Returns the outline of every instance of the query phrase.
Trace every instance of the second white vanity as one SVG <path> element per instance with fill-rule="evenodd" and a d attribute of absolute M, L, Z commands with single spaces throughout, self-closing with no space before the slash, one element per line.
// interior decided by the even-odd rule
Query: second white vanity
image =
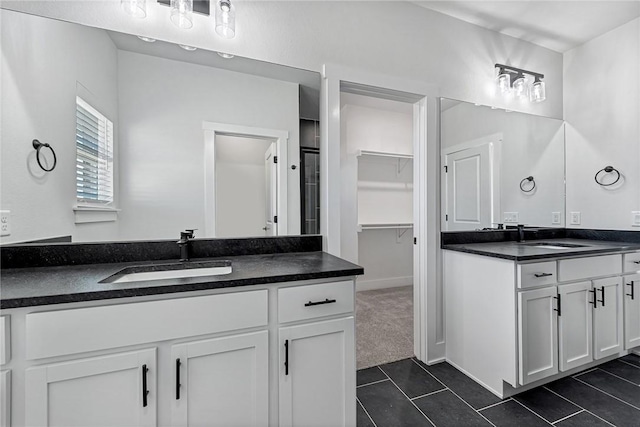
<path fill-rule="evenodd" d="M 512 395 L 624 355 L 640 345 L 640 252 L 635 244 L 617 244 L 610 242 L 580 241 L 580 247 L 543 247 L 554 242 L 543 242 L 538 246 L 513 242 L 480 243 L 448 246 L 451 250 L 443 250 L 443 270 L 446 325 L 447 361 L 503 399 Z"/>

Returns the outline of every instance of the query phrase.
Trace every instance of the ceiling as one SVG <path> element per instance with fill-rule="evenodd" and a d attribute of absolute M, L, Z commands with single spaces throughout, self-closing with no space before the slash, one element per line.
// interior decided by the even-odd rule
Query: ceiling
<path fill-rule="evenodd" d="M 636 18 L 640 16 L 640 0 L 619 1 L 615 0 L 593 1 L 574 0 L 570 1 L 540 0 L 465 1 L 449 0 L 413 2 L 418 5 L 465 21 L 491 30 L 536 44 L 561 53 L 565 52 Z"/>

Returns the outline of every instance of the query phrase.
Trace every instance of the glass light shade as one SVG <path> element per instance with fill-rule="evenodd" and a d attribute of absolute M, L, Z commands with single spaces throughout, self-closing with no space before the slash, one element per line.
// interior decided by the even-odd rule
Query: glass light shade
<path fill-rule="evenodd" d="M 121 6 L 125 13 L 134 17 L 139 18 L 146 18 L 146 0 L 121 0 Z"/>
<path fill-rule="evenodd" d="M 530 101 L 538 103 L 543 101 L 546 99 L 545 82 L 536 79 L 531 88 L 530 95 Z"/>
<path fill-rule="evenodd" d="M 528 99 L 529 95 L 528 90 L 524 76 L 520 75 L 513 81 L 513 92 L 516 98 L 524 100 Z"/>
<path fill-rule="evenodd" d="M 229 0 L 218 0 L 216 6 L 215 21 L 216 19 L 215 29 L 216 33 L 222 37 L 228 39 L 235 37 L 235 8 Z"/>
<path fill-rule="evenodd" d="M 184 29 L 188 29 L 192 28 L 193 24 L 193 19 L 192 15 L 193 9 L 193 0 L 170 0 L 171 11 L 170 20 L 179 28 Z"/>
<path fill-rule="evenodd" d="M 499 90 L 501 94 L 506 95 L 510 94 L 511 90 L 510 80 L 510 76 L 507 72 L 503 72 L 498 75 L 498 76 L 496 80 L 498 89 Z"/>

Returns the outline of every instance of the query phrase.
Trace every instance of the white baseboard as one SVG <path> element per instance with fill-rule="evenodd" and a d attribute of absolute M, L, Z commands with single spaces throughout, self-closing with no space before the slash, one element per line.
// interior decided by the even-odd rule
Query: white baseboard
<path fill-rule="evenodd" d="M 364 291 L 380 289 L 397 287 L 408 286 L 413 285 L 413 276 L 408 276 L 404 277 L 398 277 L 386 278 L 370 280 L 356 280 L 356 291 Z"/>

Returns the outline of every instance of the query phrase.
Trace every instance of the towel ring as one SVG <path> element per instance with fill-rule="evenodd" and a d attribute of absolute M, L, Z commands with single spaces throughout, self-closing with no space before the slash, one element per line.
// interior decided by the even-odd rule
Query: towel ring
<path fill-rule="evenodd" d="M 612 166 L 607 166 L 597 172 L 594 177 L 596 183 L 600 185 L 605 187 L 614 185 L 615 184 L 620 180 L 621 175 L 619 171 Z M 601 172 L 610 173 L 615 172 L 617 175 L 616 180 L 608 184 L 604 184 L 598 179 Z"/>
<path fill-rule="evenodd" d="M 525 178 L 520 182 L 520 188 L 523 192 L 527 193 L 531 192 L 536 188 L 536 184 L 533 176 L 529 176 Z M 525 182 L 529 182 L 533 184 L 531 188 L 527 190 L 525 190 L 524 185 L 527 183 Z"/>
<path fill-rule="evenodd" d="M 57 162 L 57 158 L 55 152 L 51 146 L 47 143 L 42 143 L 36 139 L 31 142 L 35 150 L 36 148 L 36 156 L 37 162 L 41 169 L 46 172 L 50 172 L 55 169 Z M 49 148 L 53 155 L 53 161 L 54 159 L 53 166 L 49 169 L 45 168 L 42 164 L 40 158 L 40 150 L 44 147 Z"/>

